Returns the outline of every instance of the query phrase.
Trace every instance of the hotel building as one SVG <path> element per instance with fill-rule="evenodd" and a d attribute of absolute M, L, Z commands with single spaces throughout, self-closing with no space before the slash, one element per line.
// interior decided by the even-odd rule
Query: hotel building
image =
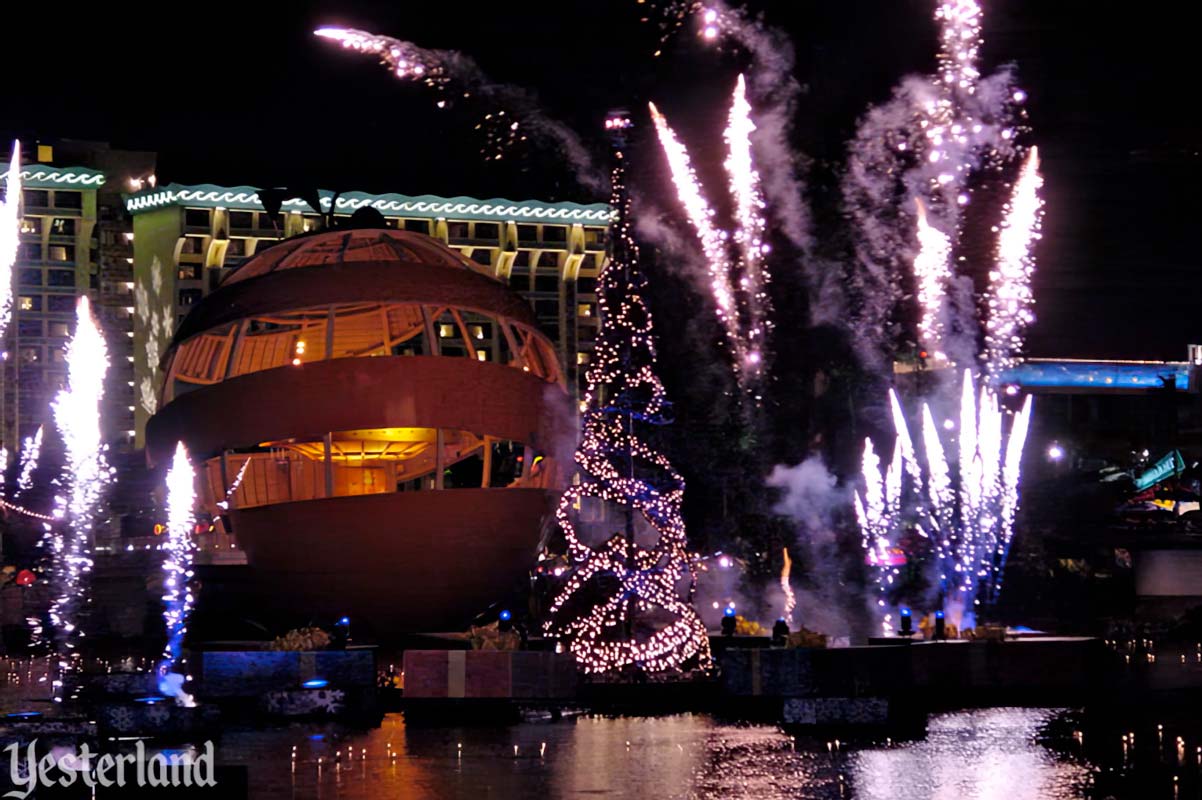
<path fill-rule="evenodd" d="M 482 267 L 529 301 L 541 331 L 553 342 L 570 391 L 579 392 L 598 327 L 595 282 L 604 260 L 609 213 L 608 205 L 381 194 L 320 192 L 306 200 L 298 197 L 284 199 L 276 215 L 265 209 L 255 188 L 244 186 L 183 185 L 174 183 L 126 195 L 125 206 L 133 221 L 134 312 L 133 339 L 136 445 L 143 446 L 146 421 L 157 410 L 162 358 L 177 326 L 195 303 L 217 288 L 234 267 L 278 241 L 322 229 L 332 208 L 334 218 L 349 216 L 364 206 L 378 210 L 391 228 L 431 235 Z M 477 359 L 492 360 L 502 349 L 499 330 L 483 327 L 472 332 Z M 440 332 L 451 340 L 453 331 Z"/>

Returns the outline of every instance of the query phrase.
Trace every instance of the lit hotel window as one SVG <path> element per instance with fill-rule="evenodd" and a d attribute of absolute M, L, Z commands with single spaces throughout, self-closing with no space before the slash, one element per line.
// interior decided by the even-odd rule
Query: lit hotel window
<path fill-rule="evenodd" d="M 588 363 L 590 359 L 590 354 L 587 352 L 577 352 L 577 361 L 578 365 L 583 365 Z"/>
<path fill-rule="evenodd" d="M 471 325 L 470 328 L 471 334 L 474 339 L 481 340 L 484 338 L 484 331 L 482 326 L 478 325 Z"/>
<path fill-rule="evenodd" d="M 439 334 L 440 338 L 450 338 L 454 336 L 454 326 L 451 324 L 439 324 Z"/>
<path fill-rule="evenodd" d="M 33 296 L 21 296 L 19 299 L 19 308 L 23 311 L 41 311 L 41 298 Z"/>
<path fill-rule="evenodd" d="M 592 304 L 588 303 L 580 303 L 578 306 L 578 317 L 592 317 Z"/>
<path fill-rule="evenodd" d="M 485 362 L 489 360 L 489 355 L 487 350 L 476 350 L 477 359 L 482 362 Z"/>

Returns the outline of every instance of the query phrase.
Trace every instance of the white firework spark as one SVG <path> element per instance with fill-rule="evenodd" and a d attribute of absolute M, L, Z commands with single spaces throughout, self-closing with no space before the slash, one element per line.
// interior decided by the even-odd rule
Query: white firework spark
<path fill-rule="evenodd" d="M 176 671 L 181 657 L 183 640 L 187 630 L 187 622 L 193 605 L 194 597 L 188 584 L 193 575 L 193 563 L 196 547 L 193 537 L 195 496 L 195 476 L 184 445 L 178 442 L 171 466 L 166 477 L 168 514 L 163 563 L 163 613 L 167 636 L 167 643 L 158 670 L 160 692 L 174 696 L 180 705 L 191 706 L 195 701 L 181 688 L 186 678 Z"/>
<path fill-rule="evenodd" d="M 948 285 L 952 277 L 950 260 L 951 254 L 951 243 L 949 237 L 928 223 L 925 207 L 921 199 L 916 199 L 919 249 L 912 266 L 917 286 L 916 294 L 920 312 L 918 335 L 920 346 L 928 349 L 935 362 L 947 361 L 943 340 Z"/>
<path fill-rule="evenodd" d="M 697 237 L 707 264 L 710 278 L 710 287 L 719 319 L 722 323 L 735 359 L 736 370 L 746 361 L 747 351 L 740 329 L 734 288 L 730 279 L 730 269 L 726 234 L 717 227 L 712 209 L 703 194 L 699 180 L 693 169 L 688 151 L 654 103 L 649 103 L 650 112 L 676 188 L 679 200 Z"/>
<path fill-rule="evenodd" d="M 748 310 L 748 358 L 760 363 L 766 337 L 772 325 L 770 299 L 766 290 L 770 277 L 764 257 L 768 249 L 764 241 L 765 223 L 765 205 L 760 176 L 753 161 L 751 135 L 757 129 L 751 118 L 751 107 L 747 100 L 744 77 L 740 75 L 736 83 L 728 124 L 724 136 L 729 150 L 725 165 L 729 177 L 730 191 L 735 203 L 734 213 L 735 229 L 733 238 L 740 254 L 742 275 L 740 285 Z"/>
<path fill-rule="evenodd" d="M 0 204 L 0 356 L 4 352 L 7 328 L 11 320 L 13 295 L 13 270 L 18 250 L 20 230 L 19 208 L 21 196 L 21 162 L 19 142 L 14 142 L 12 154 L 7 174 L 5 197 Z"/>
<path fill-rule="evenodd" d="M 86 578 L 92 568 L 91 539 L 100 501 L 113 475 L 106 459 L 100 431 L 100 409 L 109 358 L 104 338 L 92 313 L 86 295 L 78 299 L 75 331 L 66 348 L 68 371 L 68 388 L 59 392 L 52 404 L 55 421 L 66 449 L 66 461 L 59 483 L 62 493 L 57 497 L 54 515 L 61 522 L 45 524 L 52 563 L 52 583 L 56 593 L 50 607 L 50 619 L 59 660 L 60 677 L 55 681 L 56 699 L 61 699 L 61 675 L 74 669 L 75 659 L 72 652 L 83 633 L 79 627 L 79 613 L 86 596 Z"/>
<path fill-rule="evenodd" d="M 708 272 L 710 290 L 731 351 L 735 372 L 743 389 L 754 388 L 765 371 L 767 337 L 772 328 L 771 305 L 768 293 L 770 274 L 765 262 L 768 249 L 764 240 L 765 224 L 765 204 L 760 175 L 752 158 L 751 135 L 756 129 L 747 99 L 744 79 L 741 75 L 737 81 L 724 138 L 729 148 L 725 164 L 734 205 L 734 233 L 730 233 L 719 226 L 712 207 L 706 199 L 686 148 L 654 103 L 648 105 L 681 204 L 699 242 Z"/>
<path fill-rule="evenodd" d="M 33 474 L 38 464 L 43 437 L 43 426 L 39 426 L 34 434 L 24 440 L 20 454 L 21 464 L 17 485 L 18 489 L 17 498 L 32 487 Z"/>
<path fill-rule="evenodd" d="M 1022 349 L 1024 329 L 1035 319 L 1031 309 L 1034 302 L 1030 284 L 1034 269 L 1033 246 L 1040 237 L 1043 202 L 1039 193 L 1044 181 L 1039 170 L 1038 148 L 1032 147 L 1025 159 L 1005 210 L 1005 217 L 999 232 L 996 266 L 991 272 L 987 308 L 985 368 L 990 380 L 996 382 L 1002 372 L 1016 363 L 1016 354 Z"/>

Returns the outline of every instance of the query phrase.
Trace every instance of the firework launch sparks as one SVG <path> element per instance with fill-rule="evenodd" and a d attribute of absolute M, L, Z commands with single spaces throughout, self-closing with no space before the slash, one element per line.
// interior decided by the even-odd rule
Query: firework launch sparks
<path fill-rule="evenodd" d="M 193 537 L 195 494 L 195 476 L 184 445 L 178 442 L 166 480 L 168 519 L 164 545 L 163 578 L 163 613 L 167 636 L 167 643 L 158 670 L 159 689 L 165 694 L 174 696 L 180 705 L 190 706 L 195 704 L 192 697 L 182 689 L 187 678 L 176 671 L 181 657 L 183 641 L 194 598 L 188 583 L 193 575 L 192 567 L 196 546 Z"/>
<path fill-rule="evenodd" d="M 871 439 L 865 442 L 862 464 L 863 489 L 854 501 L 868 563 L 875 568 L 876 600 L 885 634 L 891 633 L 890 594 L 899 571 L 889 553 L 899 548 L 908 520 L 917 519 L 918 532 L 934 542 L 936 581 L 941 588 L 944 608 L 961 626 L 970 626 L 982 603 L 996 599 L 1011 539 L 1019 497 L 1020 465 L 1032 411 L 1029 395 L 1020 410 L 1011 415 L 986 383 L 978 390 L 968 369 L 962 383 L 958 441 L 955 478 L 960 491 L 953 491 L 953 471 L 929 405 L 922 404 L 923 460 L 918 460 L 900 404 L 894 405 L 895 445 L 890 465 L 883 471 Z M 1013 417 L 1006 431 L 1005 417 Z"/>
<path fill-rule="evenodd" d="M 676 188 L 679 200 L 697 237 L 707 264 L 710 278 L 710 286 L 719 319 L 722 323 L 734 356 L 737 370 L 747 358 L 747 351 L 739 324 L 734 289 L 731 280 L 725 233 L 716 226 L 713 210 L 705 198 L 698 178 L 693 169 L 688 151 L 657 107 L 651 102 L 650 112 Z"/>
<path fill-rule="evenodd" d="M 100 408 L 109 361 L 106 343 L 85 295 L 78 299 L 75 331 L 66 348 L 68 387 L 60 392 L 52 404 L 56 425 L 66 448 L 66 462 L 58 484 L 62 492 L 56 499 L 55 516 L 60 522 L 46 524 L 52 567 L 52 582 L 54 593 L 49 614 L 59 661 L 60 678 L 55 682 L 56 699 L 61 699 L 62 675 L 75 667 L 72 652 L 83 634 L 79 627 L 79 610 L 86 592 L 85 580 L 92 568 L 91 539 L 100 501 L 113 475 L 106 459 L 100 431 Z"/>
<path fill-rule="evenodd" d="M 6 331 L 11 320 L 13 295 L 13 270 L 18 250 L 20 229 L 19 207 L 21 195 L 21 162 L 19 142 L 14 142 L 12 154 L 7 174 L 5 197 L 0 204 L 0 357 L 3 353 Z"/>
<path fill-rule="evenodd" d="M 782 548 L 783 562 L 780 578 L 780 583 L 784 596 L 783 617 L 791 627 L 793 623 L 793 613 L 796 607 L 796 598 L 790 582 L 790 578 L 792 567 L 792 562 L 787 548 Z"/>
<path fill-rule="evenodd" d="M 735 203 L 735 229 L 733 239 L 739 250 L 741 262 L 740 288 L 747 300 L 748 318 L 748 357 L 758 364 L 765 348 L 767 335 L 772 326 L 771 302 L 766 289 L 771 278 L 764 260 L 768 248 L 764 240 L 765 222 L 764 216 L 765 206 L 760 176 L 753 162 L 751 136 L 756 127 L 751 118 L 752 109 L 747 100 L 744 76 L 739 75 L 734 92 L 727 129 L 724 134 L 729 153 L 725 165 L 729 177 L 730 191 Z"/>
<path fill-rule="evenodd" d="M 995 269 L 991 271 L 987 310 L 985 366 L 990 379 L 996 382 L 1002 371 L 1016 363 L 1016 353 L 1022 349 L 1024 329 L 1035 319 L 1031 310 L 1034 300 L 1030 285 L 1034 268 L 1033 245 L 1039 239 L 1043 205 L 1039 192 L 1043 184 L 1037 148 L 1032 147 L 1023 164 L 1011 196 L 999 234 Z"/>
<path fill-rule="evenodd" d="M 735 371 L 743 389 L 754 388 L 766 368 L 767 337 L 772 328 L 771 305 L 768 293 L 770 274 L 765 262 L 768 248 L 764 240 L 765 223 L 764 216 L 765 204 L 760 177 L 752 158 L 751 136 L 755 129 L 744 79 L 741 75 L 736 84 L 724 139 L 728 147 L 728 156 L 724 163 L 734 204 L 734 234 L 720 228 L 692 165 L 688 150 L 653 102 L 648 106 L 681 204 L 699 242 L 708 272 L 710 290 L 731 351 Z"/>

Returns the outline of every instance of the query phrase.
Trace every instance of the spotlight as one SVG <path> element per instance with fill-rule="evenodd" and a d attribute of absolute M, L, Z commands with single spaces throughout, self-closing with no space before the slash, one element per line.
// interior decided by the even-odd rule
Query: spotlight
<path fill-rule="evenodd" d="M 908 637 L 913 635 L 912 614 L 910 608 L 902 608 L 900 611 L 900 628 L 899 635 Z"/>
<path fill-rule="evenodd" d="M 1065 449 L 1058 443 L 1053 442 L 1047 449 L 1046 453 L 1049 460 L 1055 462 L 1061 461 L 1065 455 Z"/>
<path fill-rule="evenodd" d="M 940 610 L 935 612 L 934 639 L 938 640 L 942 640 L 946 639 L 946 625 L 944 612 Z"/>
<path fill-rule="evenodd" d="M 787 621 L 782 617 L 777 620 L 774 625 L 772 631 L 772 645 L 778 647 L 783 647 L 787 644 L 787 640 L 789 635 L 789 627 Z"/>
<path fill-rule="evenodd" d="M 728 637 L 732 637 L 735 633 L 737 622 L 735 615 L 735 610 L 733 606 L 729 606 L 725 609 L 721 624 L 721 631 L 723 636 Z"/>
<path fill-rule="evenodd" d="M 326 679 L 316 678 L 314 679 L 307 680 L 302 683 L 302 688 L 309 689 L 320 689 L 328 687 L 328 682 Z"/>
<path fill-rule="evenodd" d="M 512 620 L 512 614 L 510 610 L 504 609 L 498 614 L 498 630 L 501 632 L 508 632 L 513 629 Z"/>

